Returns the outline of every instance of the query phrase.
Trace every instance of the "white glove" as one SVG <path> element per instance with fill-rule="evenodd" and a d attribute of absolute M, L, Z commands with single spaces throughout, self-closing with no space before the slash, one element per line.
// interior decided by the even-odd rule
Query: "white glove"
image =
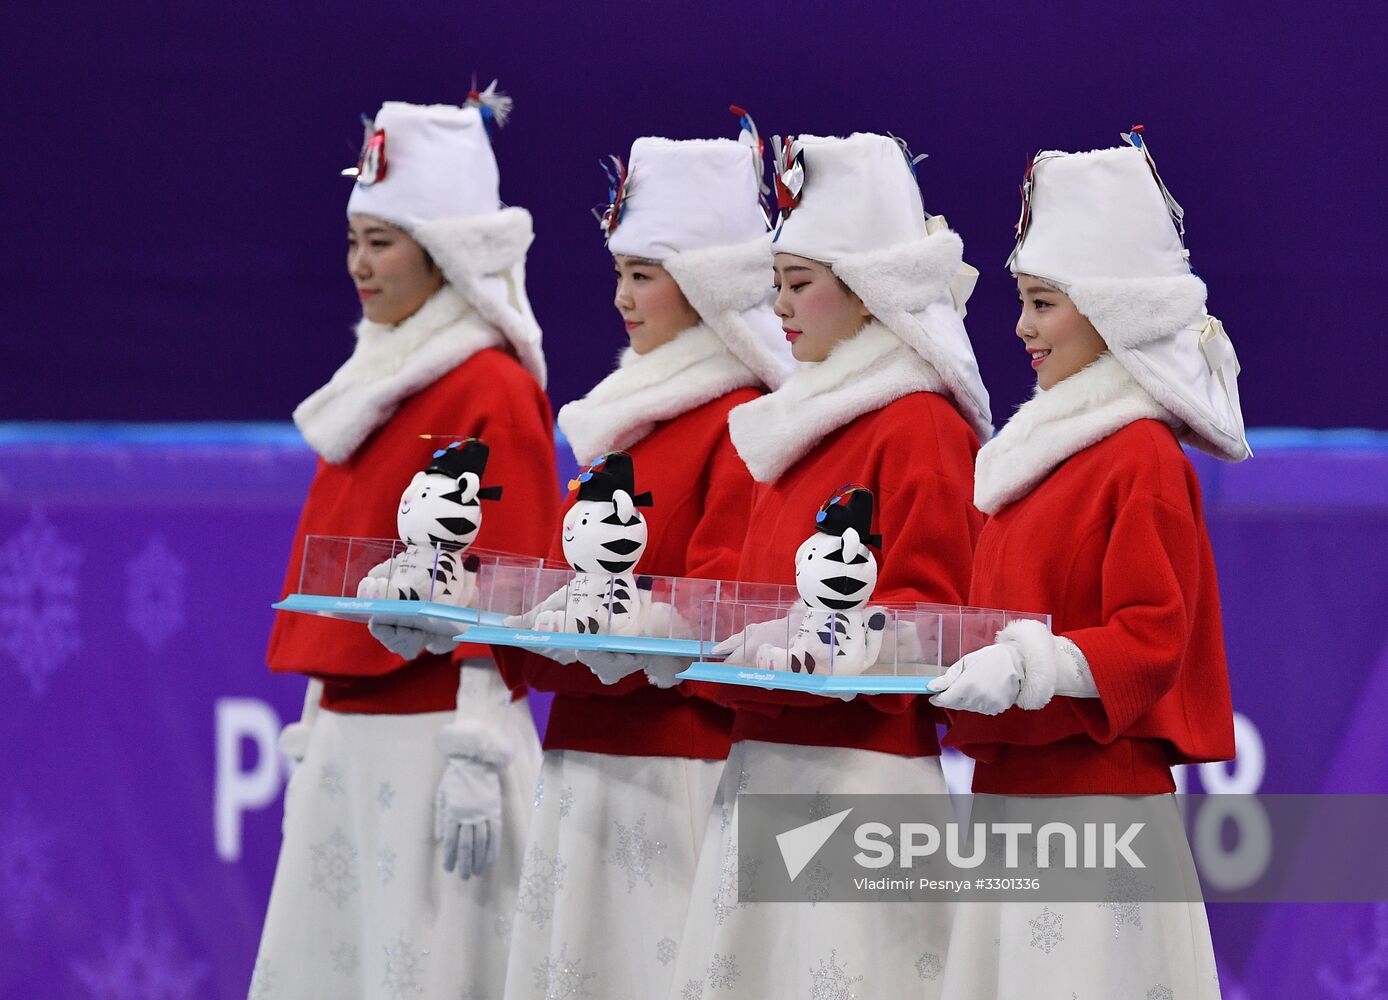
<path fill-rule="evenodd" d="M 644 657 L 644 669 L 647 679 L 651 685 L 663 689 L 671 688 L 682 682 L 676 676 L 691 666 L 692 660 L 682 657 L 657 655 Z"/>
<path fill-rule="evenodd" d="M 929 701 L 938 707 L 987 715 L 997 715 L 1016 704 L 1021 687 L 1023 674 L 1020 653 L 1012 643 L 997 643 L 965 655 L 944 674 L 933 679 L 926 688 L 935 695 Z"/>
<path fill-rule="evenodd" d="M 449 759 L 435 798 L 435 839 L 443 843 L 443 868 L 465 879 L 482 872 L 495 860 L 502 830 L 500 770 L 509 764 L 513 751 L 509 740 L 496 728 L 475 717 L 457 719 L 440 731 L 437 743 Z"/>
<path fill-rule="evenodd" d="M 501 834 L 501 784 L 498 768 L 469 757 L 451 757 L 436 793 L 435 810 L 435 839 L 443 843 L 443 869 L 449 872 L 455 871 L 464 880 L 481 873 L 495 861 Z"/>
<path fill-rule="evenodd" d="M 381 623 L 372 618 L 368 623 L 368 632 L 390 651 L 408 662 L 413 660 L 426 651 L 435 654 L 451 653 L 459 644 L 450 636 L 405 625 Z"/>
<path fill-rule="evenodd" d="M 937 706 L 996 715 L 1015 704 L 1026 710 L 1035 710 L 1045 707 L 1055 695 L 1078 698 L 1098 698 L 1099 694 L 1084 654 L 1070 638 L 1054 636 L 1043 622 L 1025 619 L 1012 622 L 998 633 L 996 644 L 966 655 L 947 672 L 930 683 L 929 690 L 941 693 L 930 699 Z"/>
<path fill-rule="evenodd" d="M 302 762 L 307 750 L 313 726 L 316 720 L 323 692 L 323 682 L 316 679 L 310 679 L 307 685 L 300 720 L 287 725 L 280 732 L 277 743 L 281 753 L 294 761 L 296 765 Z"/>
<path fill-rule="evenodd" d="M 730 660 L 735 663 L 748 666 L 753 666 L 763 645 L 787 649 L 803 615 L 803 610 L 800 614 L 774 620 L 752 624 L 717 644 L 712 651 L 712 656 Z"/>
<path fill-rule="evenodd" d="M 593 674 L 605 685 L 611 685 L 642 669 L 646 658 L 635 654 L 611 652 L 598 650 L 577 650 L 578 662 L 588 667 Z"/>

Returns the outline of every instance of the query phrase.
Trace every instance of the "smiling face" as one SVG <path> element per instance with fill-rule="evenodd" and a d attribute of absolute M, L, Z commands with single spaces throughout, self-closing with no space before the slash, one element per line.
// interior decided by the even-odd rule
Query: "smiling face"
<path fill-rule="evenodd" d="M 347 267 L 358 292 L 365 318 L 381 325 L 396 325 L 412 315 L 444 284 L 443 275 L 419 243 L 402 229 L 369 216 L 354 213 L 349 218 Z"/>
<path fill-rule="evenodd" d="M 658 263 L 642 258 L 614 254 L 614 265 L 617 278 L 614 303 L 621 316 L 633 350 L 638 354 L 644 354 L 674 339 L 678 334 L 700 322 L 700 318 L 669 273 Z"/>
<path fill-rule="evenodd" d="M 825 264 L 792 254 L 776 253 L 774 259 L 775 286 L 778 292 L 774 308 L 781 321 L 796 361 L 815 362 L 824 360 L 837 344 L 857 334 L 872 316 L 863 303 Z"/>
<path fill-rule="evenodd" d="M 593 573 L 622 573 L 633 569 L 647 545 L 647 524 L 640 512 L 633 513 L 631 522 L 623 524 L 612 501 L 576 501 L 563 518 L 562 543 L 565 558 L 575 571 Z"/>
<path fill-rule="evenodd" d="M 1029 275 L 1017 275 L 1017 284 L 1022 311 L 1015 329 L 1030 357 L 1040 390 L 1048 390 L 1093 362 L 1107 349 L 1106 343 L 1087 318 L 1080 313 L 1066 294 L 1037 278 Z"/>

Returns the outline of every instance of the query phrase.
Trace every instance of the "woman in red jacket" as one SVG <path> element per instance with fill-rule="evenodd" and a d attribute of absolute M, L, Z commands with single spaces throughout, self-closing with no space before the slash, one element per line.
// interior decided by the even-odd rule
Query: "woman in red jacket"
<path fill-rule="evenodd" d="M 1171 765 L 1231 759 L 1233 730 L 1215 571 L 1195 472 L 1180 446 L 1183 441 L 1233 462 L 1248 457 L 1237 393 L 1237 359 L 1220 323 L 1205 312 L 1206 287 L 1187 264 L 1181 209 L 1166 191 L 1136 129 L 1125 147 L 1078 154 L 1040 152 L 1029 171 L 1018 245 L 1010 262 L 1023 306 L 1017 330 L 1037 375 L 1037 391 L 977 457 L 975 504 L 990 517 L 978 543 L 970 591 L 971 604 L 1051 612 L 1053 625 L 1016 621 L 933 683 L 935 704 L 952 710 L 948 743 L 975 757 L 974 791 L 999 796 L 1162 796 L 1174 792 Z M 1112 904 L 976 904 L 960 908 L 947 975 L 950 995 L 967 998 L 1105 996 L 1218 997 L 1207 921 L 1197 895 L 1194 903 L 1143 903 L 1131 898 L 1121 913 Z M 1153 797 L 1142 807 L 1189 885 L 1194 875 L 1174 805 Z M 984 798 L 974 809 L 1003 809 L 1006 800 Z"/>
<path fill-rule="evenodd" d="M 959 312 L 974 273 L 962 265 L 962 242 L 939 217 L 926 217 L 911 160 L 895 138 L 857 133 L 849 138 L 798 137 L 790 142 L 778 170 L 783 216 L 772 244 L 778 313 L 801 367 L 778 391 L 734 409 L 729 420 L 734 444 L 758 484 L 737 580 L 791 584 L 797 548 L 815 531 L 816 511 L 846 483 L 861 484 L 873 493 L 881 542 L 876 601 L 963 603 L 980 519 L 970 504 L 974 454 L 991 429 L 987 398 Z M 738 792 L 801 793 L 945 792 L 933 719 L 905 695 L 862 696 L 850 701 L 747 687 L 698 685 L 700 690 L 735 709 L 732 751 L 708 825 L 680 955 L 674 998 L 719 983 L 714 997 L 796 998 L 854 994 L 873 997 L 936 996 L 948 933 L 948 905 L 741 904 L 737 894 L 754 883 L 755 873 L 738 871 L 736 811 Z"/>
<path fill-rule="evenodd" d="M 282 612 L 276 619 L 267 654 L 272 670 L 313 677 L 305 720 L 288 731 L 287 749 L 301 759 L 287 793 L 284 837 L 250 996 L 500 996 L 506 963 L 496 932 L 512 912 L 540 752 L 525 699 L 513 700 L 484 646 L 436 655 L 402 635 L 386 635 L 396 652 L 383 648 L 362 625 Z M 368 129 L 368 141 L 348 205 L 348 267 L 364 308 L 352 357 L 293 414 L 306 440 L 320 457 L 291 550 L 284 592 L 297 590 L 305 539 L 309 534 L 394 538 L 400 494 L 440 446 L 421 435 L 477 436 L 491 448 L 483 482 L 505 484 L 503 499 L 488 504 L 479 545 L 542 554 L 558 514 L 550 411 L 545 397 L 540 334 L 524 297 L 523 260 L 532 237 L 529 213 L 499 206 L 497 168 L 483 122 L 499 110 L 491 93 L 465 108 L 386 103 Z M 474 868 L 447 856 L 443 845 L 482 822 L 500 839 L 494 867 L 464 881 Z"/>
<path fill-rule="evenodd" d="M 659 576 L 721 579 L 733 575 L 743 545 L 753 483 L 728 440 L 727 413 L 780 383 L 790 363 L 771 305 L 765 218 L 760 202 L 762 160 L 756 145 L 724 139 L 681 141 L 647 137 L 634 142 L 627 167 L 614 178 L 614 196 L 603 222 L 617 276 L 615 301 L 630 342 L 615 370 L 584 397 L 560 409 L 559 422 L 581 463 L 624 449 L 636 475 L 625 491 L 650 491 L 654 505 L 642 508 L 650 539 L 637 571 Z M 613 1000 L 648 1000 L 665 995 L 683 921 L 705 818 L 727 755 L 731 713 L 672 688 L 678 664 L 666 659 L 583 654 L 586 666 L 522 654 L 505 657 L 532 687 L 555 692 L 544 742 L 544 758 L 511 946 L 507 1000 L 587 995 Z M 562 563 L 562 547 L 555 537 L 553 556 Z"/>

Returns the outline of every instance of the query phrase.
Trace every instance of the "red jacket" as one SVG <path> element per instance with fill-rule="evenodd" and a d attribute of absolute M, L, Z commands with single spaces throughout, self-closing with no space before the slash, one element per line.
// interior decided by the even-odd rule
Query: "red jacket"
<path fill-rule="evenodd" d="M 865 485 L 875 494 L 875 529 L 884 536 L 874 600 L 881 603 L 906 602 L 963 603 L 981 517 L 972 505 L 974 458 L 979 448 L 976 435 L 943 395 L 920 391 L 898 399 L 830 433 L 773 483 L 758 485 L 747 537 L 756 541 L 745 548 L 735 578 L 751 582 L 793 584 L 796 549 L 814 530 L 816 512 L 837 488 L 850 482 Z M 697 691 L 736 709 L 732 738 L 804 745 L 852 747 L 909 756 L 939 754 L 935 723 L 944 719 L 937 711 L 914 711 L 915 695 L 859 696 L 850 702 L 801 693 L 727 685 L 700 684 Z"/>
<path fill-rule="evenodd" d="M 455 434 L 482 438 L 491 449 L 483 483 L 504 486 L 502 500 L 484 503 L 482 528 L 475 544 L 483 548 L 542 556 L 557 525 L 557 496 L 551 409 L 539 385 L 510 354 L 487 348 L 412 396 L 343 463 L 335 466 L 320 459 L 298 525 L 286 573 L 284 595 L 297 590 L 305 536 L 312 534 L 395 539 L 398 499 L 414 474 L 423 469 L 436 442 L 420 440 L 420 434 Z M 375 714 L 409 714 L 453 709 L 456 703 L 459 658 L 490 654 L 487 646 L 463 645 L 451 655 L 425 654 L 407 664 L 372 638 L 363 624 L 283 612 L 276 615 L 267 656 L 271 671 L 304 673 L 326 681 L 322 706 L 336 711 Z"/>
<path fill-rule="evenodd" d="M 660 425 L 627 450 L 633 457 L 637 489 L 653 493 L 653 506 L 642 510 L 648 522 L 649 545 L 637 566 L 638 574 L 723 580 L 733 576 L 742 550 L 754 483 L 728 438 L 727 415 L 732 408 L 759 396 L 759 390 L 744 387 L 710 401 Z M 642 671 L 606 686 L 581 664 L 563 665 L 528 652 L 496 650 L 509 682 L 555 692 L 543 745 L 546 750 L 577 750 L 604 754 L 726 759 L 730 744 L 731 711 L 683 693 L 680 687 L 661 690 L 650 685 Z M 555 530 L 551 557 L 563 565 L 562 541 Z M 564 509 L 574 502 L 577 493 L 571 493 Z"/>
<path fill-rule="evenodd" d="M 1068 459 L 1028 495 L 1002 509 L 985 525 L 975 557 L 969 603 L 980 606 L 1051 612 L 1054 632 L 1072 639 L 1086 655 L 1101 698 L 1056 698 L 1042 710 L 1011 709 L 996 717 L 958 712 L 945 742 L 976 758 L 974 791 L 1007 794 L 1147 794 L 1173 791 L 1169 765 L 1229 759 L 1234 753 L 1231 707 L 1214 561 L 1202 515 L 1201 497 L 1195 472 L 1170 429 L 1156 420 L 1139 420 Z"/>

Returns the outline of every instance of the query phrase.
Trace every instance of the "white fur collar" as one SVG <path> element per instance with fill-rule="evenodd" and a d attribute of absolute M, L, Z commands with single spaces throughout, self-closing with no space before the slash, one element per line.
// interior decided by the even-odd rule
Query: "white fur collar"
<path fill-rule="evenodd" d="M 624 449 L 643 439 L 657 425 L 739 388 L 759 384 L 758 375 L 731 353 L 719 336 L 701 323 L 686 330 L 672 340 L 640 356 L 628 347 L 620 357 L 619 366 L 583 398 L 569 403 L 560 409 L 557 420 L 580 463 L 587 464 L 605 452 Z"/>
<path fill-rule="evenodd" d="M 881 323 L 870 321 L 857 335 L 836 345 L 823 362 L 801 364 L 779 390 L 732 409 L 729 420 L 732 441 L 753 476 L 759 482 L 773 482 L 824 437 L 862 415 L 912 393 L 924 391 L 939 392 L 945 387 L 934 367 Z"/>
<path fill-rule="evenodd" d="M 346 461 L 363 441 L 394 414 L 403 400 L 425 388 L 481 350 L 507 343 L 498 330 L 483 321 L 451 286 L 446 284 L 410 317 L 392 327 L 361 319 L 356 329 L 356 345 L 352 356 L 337 370 L 328 383 L 306 398 L 292 415 L 306 442 L 328 462 L 336 464 Z M 448 428 L 426 428 L 432 432 Z"/>
<path fill-rule="evenodd" d="M 990 515 L 1029 493 L 1061 463 L 1139 419 L 1153 418 L 1172 425 L 1175 419 L 1141 387 L 1112 355 L 1106 352 L 1088 366 L 1045 392 L 1038 388 L 1031 399 L 1021 405 L 1001 431 L 980 449 L 976 460 L 974 504 L 980 511 Z"/>

